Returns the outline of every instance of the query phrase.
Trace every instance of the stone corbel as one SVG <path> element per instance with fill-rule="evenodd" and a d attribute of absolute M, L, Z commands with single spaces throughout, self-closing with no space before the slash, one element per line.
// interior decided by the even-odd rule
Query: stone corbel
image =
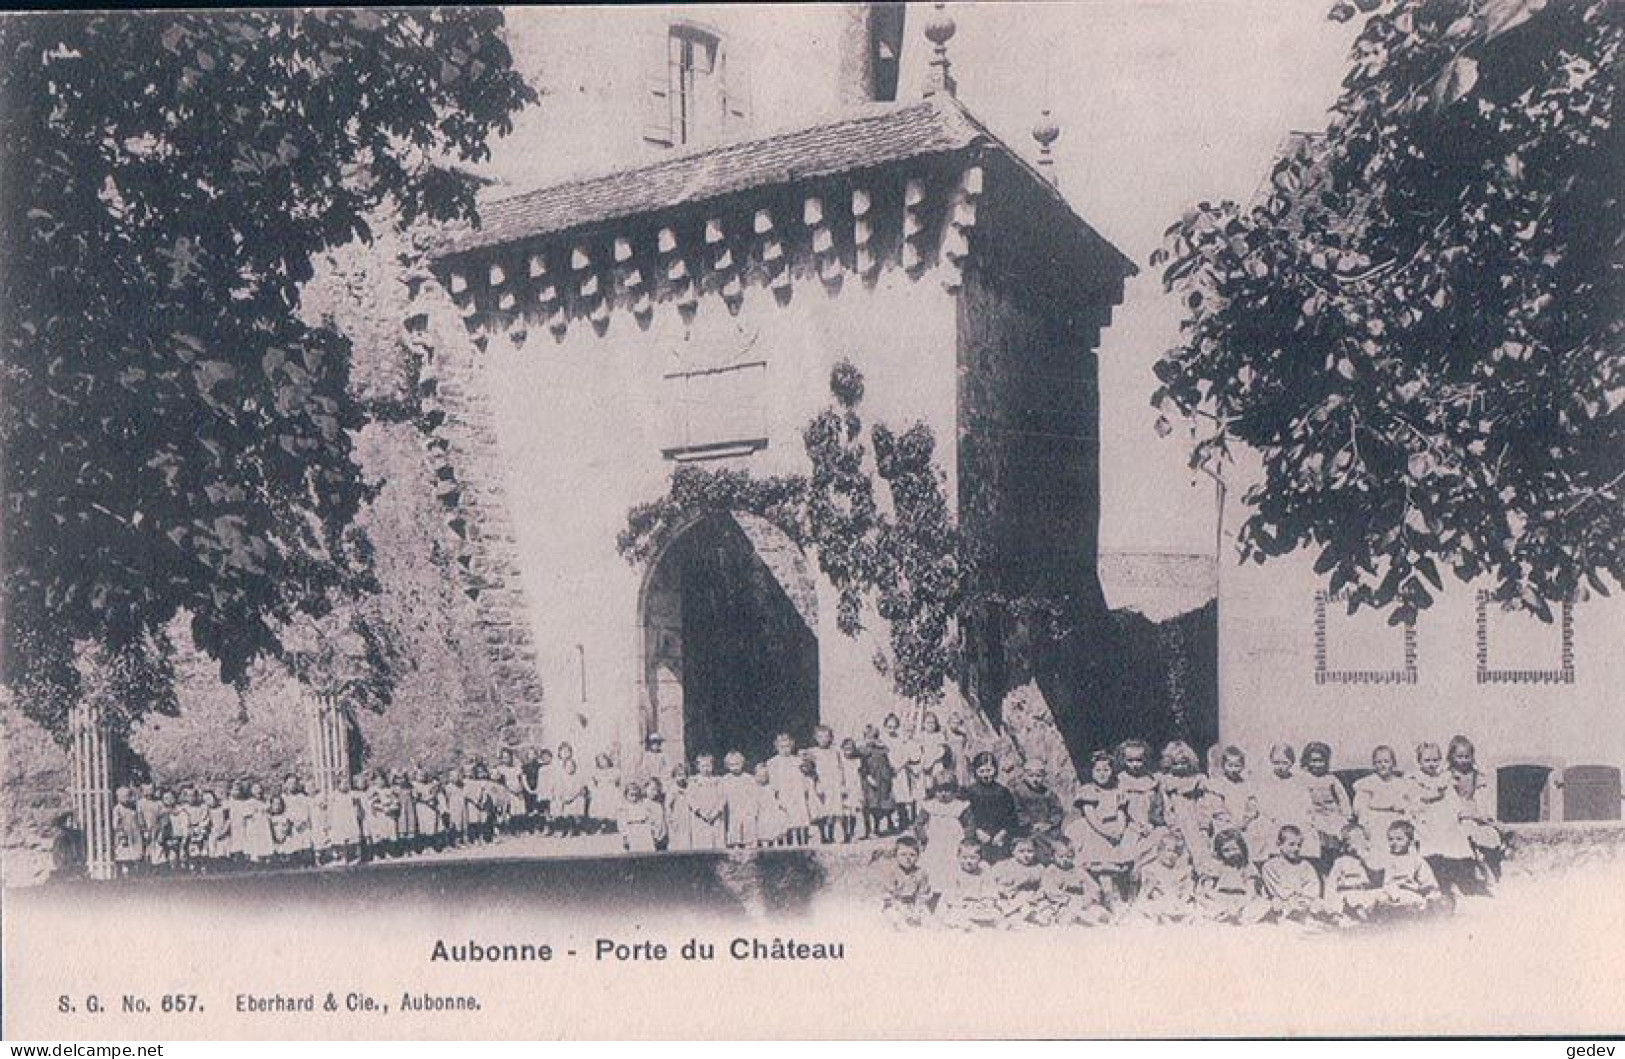
<path fill-rule="evenodd" d="M 905 270 L 914 273 L 921 269 L 926 261 L 922 247 L 925 228 L 923 214 L 925 195 L 924 182 L 918 178 L 910 178 L 905 183 L 904 202 L 902 261 Z"/>
<path fill-rule="evenodd" d="M 804 202 L 803 219 L 812 234 L 813 261 L 820 277 L 826 284 L 833 285 L 839 283 L 841 278 L 841 266 L 833 233 L 829 226 L 822 198 L 810 195 Z"/>
<path fill-rule="evenodd" d="M 649 295 L 647 281 L 642 267 L 635 262 L 635 251 L 629 238 L 617 237 L 614 243 L 613 255 L 619 272 L 619 283 L 622 294 L 633 313 L 640 321 L 644 321 L 652 312 L 652 302 Z"/>

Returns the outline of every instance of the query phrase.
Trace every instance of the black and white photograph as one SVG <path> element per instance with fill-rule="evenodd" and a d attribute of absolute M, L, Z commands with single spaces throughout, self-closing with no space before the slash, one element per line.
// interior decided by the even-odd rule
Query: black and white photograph
<path fill-rule="evenodd" d="M 28 1040 L 1618 1036 L 1625 1011 L 1625 145 L 1613 111 L 1625 80 L 1625 5 L 1618 0 L 1076 0 L 1072 2 L 0 11 L 0 782 L 1 1036 Z"/>

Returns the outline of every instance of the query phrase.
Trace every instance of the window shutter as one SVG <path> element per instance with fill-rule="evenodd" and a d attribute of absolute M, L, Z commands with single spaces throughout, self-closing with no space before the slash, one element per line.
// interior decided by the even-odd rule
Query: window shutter
<path fill-rule="evenodd" d="M 646 142 L 662 146 L 672 146 L 674 142 L 672 110 L 672 76 L 670 51 L 671 37 L 667 31 L 642 33 L 640 41 L 640 69 L 644 78 L 644 107 L 643 138 Z"/>
<path fill-rule="evenodd" d="M 751 85 L 748 64 L 736 49 L 729 49 L 725 62 L 725 123 L 731 126 L 749 125 L 751 119 Z"/>

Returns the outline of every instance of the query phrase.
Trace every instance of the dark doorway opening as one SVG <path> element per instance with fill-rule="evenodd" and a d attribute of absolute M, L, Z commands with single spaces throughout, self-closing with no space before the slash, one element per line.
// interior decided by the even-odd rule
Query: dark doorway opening
<path fill-rule="evenodd" d="M 764 524 L 745 516 L 713 515 L 688 529 L 662 558 L 661 580 L 677 590 L 680 613 L 683 752 L 689 762 L 702 753 L 721 757 L 737 749 L 753 764 L 771 755 L 776 734 L 788 731 L 800 745 L 808 745 L 819 718 L 818 644 L 804 602 L 811 589 L 800 552 L 784 535 Z M 795 591 L 804 601 L 800 608 L 789 594 Z"/>

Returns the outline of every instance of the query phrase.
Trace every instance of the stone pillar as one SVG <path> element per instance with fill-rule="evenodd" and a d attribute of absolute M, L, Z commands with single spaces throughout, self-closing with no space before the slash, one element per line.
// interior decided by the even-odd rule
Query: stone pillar
<path fill-rule="evenodd" d="M 70 713 L 70 794 L 74 816 L 83 836 L 87 873 L 91 879 L 104 880 L 114 878 L 112 823 L 113 796 L 111 787 L 109 742 L 103 710 L 100 704 L 85 703 L 74 706 Z"/>

